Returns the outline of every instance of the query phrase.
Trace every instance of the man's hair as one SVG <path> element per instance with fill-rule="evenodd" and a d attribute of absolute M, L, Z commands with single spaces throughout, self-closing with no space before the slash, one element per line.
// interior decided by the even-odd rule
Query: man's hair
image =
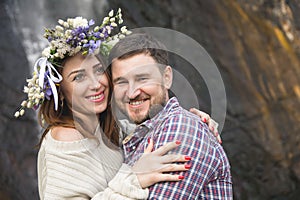
<path fill-rule="evenodd" d="M 120 40 L 112 49 L 109 55 L 109 59 L 108 60 L 110 64 L 112 63 L 113 59 L 120 59 L 120 60 L 128 58 L 138 54 L 144 53 L 149 55 L 158 63 L 164 65 L 164 66 L 169 65 L 168 54 L 168 53 L 165 46 L 159 41 L 153 37 L 149 35 L 141 33 L 134 33 Z"/>

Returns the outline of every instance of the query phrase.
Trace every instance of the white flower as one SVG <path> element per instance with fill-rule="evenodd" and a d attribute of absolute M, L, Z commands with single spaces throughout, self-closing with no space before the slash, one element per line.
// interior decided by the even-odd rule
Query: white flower
<path fill-rule="evenodd" d="M 87 19 L 86 19 L 82 17 L 76 17 L 73 21 L 73 27 L 75 28 L 79 28 L 77 27 L 84 26 L 82 27 L 88 26 L 88 22 Z"/>
<path fill-rule="evenodd" d="M 64 24 L 64 21 L 61 19 L 59 19 L 58 22 L 61 26 L 62 25 Z"/>
<path fill-rule="evenodd" d="M 22 107 L 25 107 L 27 105 L 27 101 L 24 100 L 21 104 Z"/>
<path fill-rule="evenodd" d="M 111 27 L 109 26 L 104 27 L 106 28 L 108 34 L 112 33 L 111 32 Z"/>
<path fill-rule="evenodd" d="M 69 28 L 69 24 L 66 22 L 64 22 L 63 25 L 65 28 Z"/>
<path fill-rule="evenodd" d="M 94 29 L 94 32 L 98 32 L 100 29 L 99 25 L 98 27 L 97 25 Z"/>
<path fill-rule="evenodd" d="M 117 27 L 118 25 L 114 22 L 112 22 L 111 25 L 113 27 Z"/>
<path fill-rule="evenodd" d="M 63 32 L 64 28 L 58 25 L 54 28 L 59 32 Z"/>
<path fill-rule="evenodd" d="M 13 115 L 17 118 L 20 116 L 20 112 L 18 111 Z"/>
<path fill-rule="evenodd" d="M 113 17 L 114 13 L 114 12 L 115 11 L 111 10 L 108 15 L 109 17 Z"/>
<path fill-rule="evenodd" d="M 22 108 L 19 113 L 21 117 L 22 116 L 23 116 L 25 112 L 24 108 L 23 110 Z"/>
<path fill-rule="evenodd" d="M 124 33 L 123 34 L 127 32 L 127 27 L 126 26 L 122 26 L 120 30 L 122 32 L 120 33 Z"/>
<path fill-rule="evenodd" d="M 42 56 L 49 58 L 50 54 L 50 51 L 51 49 L 52 48 L 48 47 L 44 49 L 42 53 Z"/>
<path fill-rule="evenodd" d="M 28 93 L 29 92 L 29 88 L 26 86 L 24 86 L 24 93 Z"/>
<path fill-rule="evenodd" d="M 66 30 L 65 34 L 66 38 L 70 37 L 72 32 L 72 31 L 68 29 L 69 30 Z"/>
<path fill-rule="evenodd" d="M 103 24 L 105 24 L 109 21 L 109 17 L 104 17 L 103 22 Z"/>
<path fill-rule="evenodd" d="M 32 102 L 28 102 L 27 104 L 27 108 L 32 108 Z"/>

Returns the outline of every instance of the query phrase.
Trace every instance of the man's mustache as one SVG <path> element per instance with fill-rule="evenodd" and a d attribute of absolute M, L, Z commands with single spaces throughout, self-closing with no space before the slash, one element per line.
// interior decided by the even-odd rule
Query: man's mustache
<path fill-rule="evenodd" d="M 124 97 L 123 100 L 124 103 L 129 103 L 133 101 L 139 101 L 147 99 L 150 99 L 150 96 L 146 94 L 141 94 L 139 95 L 134 98 L 130 98 L 127 96 Z"/>

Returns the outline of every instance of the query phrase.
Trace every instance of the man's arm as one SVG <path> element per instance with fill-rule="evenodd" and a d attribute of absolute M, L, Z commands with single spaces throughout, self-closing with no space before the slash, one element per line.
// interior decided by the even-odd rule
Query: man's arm
<path fill-rule="evenodd" d="M 185 178 L 179 182 L 161 182 L 149 188 L 150 193 L 149 195 L 149 199 L 198 199 L 205 196 L 205 191 L 208 184 L 212 179 L 216 173 L 216 171 L 220 164 L 217 155 L 217 150 L 213 147 L 218 143 L 216 140 L 209 132 L 207 125 L 193 118 L 182 115 L 177 115 L 168 119 L 156 132 L 154 140 L 156 148 L 170 141 L 178 140 L 182 142 L 180 146 L 176 151 L 176 155 L 178 153 L 188 155 L 192 158 L 186 167 L 190 167 L 189 171 L 181 173 Z M 220 198 L 221 199 L 225 197 Z"/>

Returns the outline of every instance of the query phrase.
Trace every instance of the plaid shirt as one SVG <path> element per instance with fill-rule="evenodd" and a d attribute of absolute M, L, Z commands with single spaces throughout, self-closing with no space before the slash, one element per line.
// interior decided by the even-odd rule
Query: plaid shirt
<path fill-rule="evenodd" d="M 232 188 L 232 180 L 230 170 L 230 165 L 227 157 L 222 147 L 217 141 L 215 137 L 209 132 L 208 126 L 204 123 L 196 116 L 180 107 L 176 98 L 171 98 L 163 110 L 151 119 L 146 121 L 137 127 L 133 133 L 124 139 L 123 144 L 125 155 L 125 162 L 131 166 L 139 159 L 147 145 L 148 138 L 152 138 L 155 145 L 154 150 L 165 144 L 176 140 L 180 140 L 182 144 L 171 153 L 178 153 L 191 156 L 192 160 L 188 162 L 192 166 L 187 172 L 174 172 L 174 174 L 182 174 L 184 179 L 177 182 L 161 182 L 154 185 L 149 188 L 149 199 L 220 199 L 233 199 Z"/>

